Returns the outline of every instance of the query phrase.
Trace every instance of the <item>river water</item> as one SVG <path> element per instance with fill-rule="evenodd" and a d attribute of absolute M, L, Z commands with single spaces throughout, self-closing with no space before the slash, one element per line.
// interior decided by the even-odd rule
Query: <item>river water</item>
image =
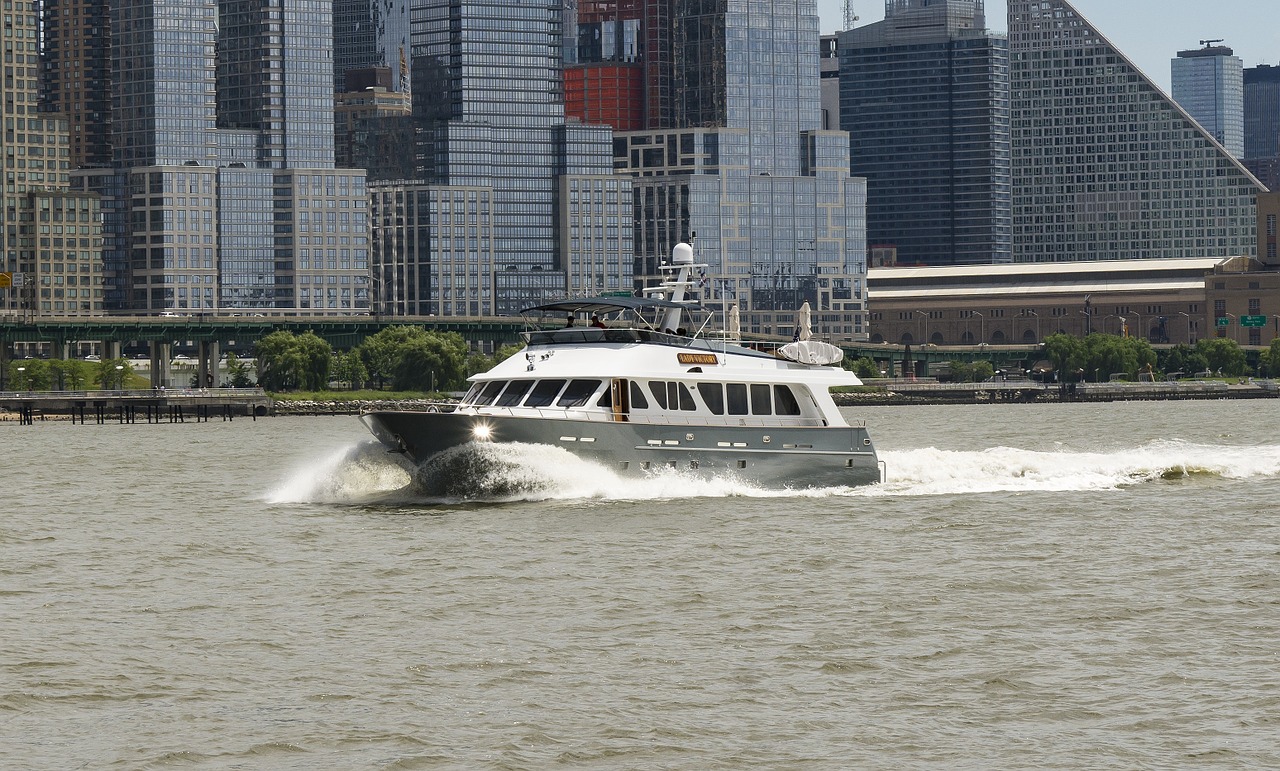
<path fill-rule="evenodd" d="M 0 767 L 18 769 L 313 768 L 1067 768 L 1278 767 L 1280 758 L 1280 410 L 1271 400 L 1164 403 L 872 407 L 848 412 L 867 419 L 889 471 L 886 485 L 786 493 L 672 477 L 627 482 L 551 448 L 525 448 L 476 501 L 431 501 L 402 490 L 407 474 L 349 417 L 280 418 L 178 425 L 0 424 L 0 465 L 5 475 L 0 532 Z"/>

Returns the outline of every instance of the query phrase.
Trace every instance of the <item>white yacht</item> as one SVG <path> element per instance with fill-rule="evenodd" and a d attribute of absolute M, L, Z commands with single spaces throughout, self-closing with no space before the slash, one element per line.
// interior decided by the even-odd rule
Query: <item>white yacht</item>
<path fill-rule="evenodd" d="M 833 345 L 805 339 L 769 349 L 737 340 L 732 327 L 714 338 L 683 332 L 684 292 L 692 284 L 693 248 L 681 243 L 672 254 L 675 277 L 656 290 L 662 296 L 569 299 L 531 308 L 525 313 L 558 314 L 559 319 L 595 316 L 618 319 L 605 326 L 576 326 L 523 333 L 526 349 L 471 380 L 471 388 L 458 404 L 442 405 L 434 411 L 371 410 L 360 417 L 382 443 L 421 465 L 440 452 L 472 443 L 526 443 L 558 446 L 623 475 L 638 476 L 673 468 L 704 476 L 733 475 L 764 486 L 818 487 L 864 485 L 881 480 L 881 468 L 864 423 L 848 424 L 830 396 L 833 387 L 861 385 L 856 375 L 838 366 L 843 353 Z M 802 318 L 800 338 L 806 338 L 807 320 Z"/>

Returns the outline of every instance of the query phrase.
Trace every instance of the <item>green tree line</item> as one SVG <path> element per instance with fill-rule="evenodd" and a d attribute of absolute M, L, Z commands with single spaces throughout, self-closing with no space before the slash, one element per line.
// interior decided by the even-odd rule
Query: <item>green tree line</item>
<path fill-rule="evenodd" d="M 519 350 L 519 346 L 507 346 L 490 356 L 470 352 L 464 338 L 456 332 L 433 332 L 423 327 L 395 326 L 384 329 L 349 351 L 335 352 L 330 344 L 311 332 L 296 335 L 287 331 L 274 332 L 258 341 L 254 348 L 260 386 L 271 391 L 318 391 L 327 389 L 331 381 L 351 390 L 369 387 L 399 391 L 437 391 L 462 390 L 469 375 L 485 370 Z"/>

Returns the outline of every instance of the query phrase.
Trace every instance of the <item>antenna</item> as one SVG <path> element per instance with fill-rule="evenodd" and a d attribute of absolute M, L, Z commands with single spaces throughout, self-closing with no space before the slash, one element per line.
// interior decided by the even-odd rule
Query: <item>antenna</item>
<path fill-rule="evenodd" d="M 843 9 L 844 30 L 850 30 L 855 27 L 859 17 L 855 12 L 853 8 L 853 0 L 844 0 Z"/>
<path fill-rule="evenodd" d="M 1210 47 L 1214 44 L 1224 42 L 1225 39 L 1212 39 L 1208 40 L 1200 40 L 1199 43 L 1206 48 Z"/>

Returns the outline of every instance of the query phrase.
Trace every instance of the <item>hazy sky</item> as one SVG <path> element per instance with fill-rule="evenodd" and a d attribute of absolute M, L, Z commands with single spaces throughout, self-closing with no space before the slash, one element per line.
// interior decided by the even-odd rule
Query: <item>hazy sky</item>
<path fill-rule="evenodd" d="M 1280 1 L 1270 0 L 1072 0 L 1073 6 L 1160 86 L 1169 91 L 1170 61 L 1179 50 L 1198 48 L 1201 39 L 1224 39 L 1247 68 L 1261 63 L 1280 64 Z M 843 0 L 817 0 L 824 34 L 843 29 Z M 860 16 L 859 26 L 883 19 L 883 0 L 851 0 L 854 11 Z M 1007 6 L 1005 0 L 986 0 L 987 26 L 993 30 L 1007 31 Z"/>

